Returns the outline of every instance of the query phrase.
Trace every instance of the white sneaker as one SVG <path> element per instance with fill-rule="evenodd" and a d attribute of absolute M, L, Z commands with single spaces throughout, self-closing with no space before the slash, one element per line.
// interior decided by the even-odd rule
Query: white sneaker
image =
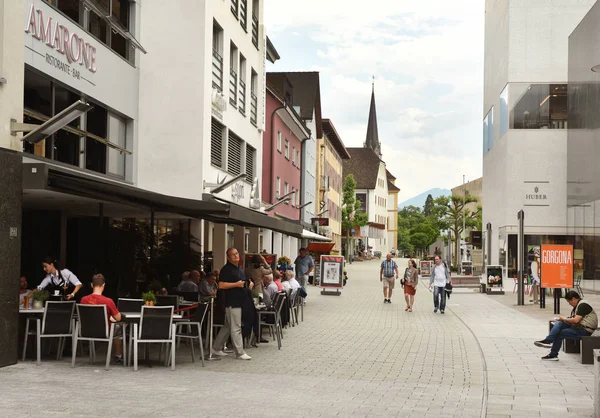
<path fill-rule="evenodd" d="M 225 356 L 229 355 L 228 354 L 221 350 L 217 351 L 213 350 L 213 354 L 221 357 Z"/>
<path fill-rule="evenodd" d="M 245 353 L 237 357 L 238 359 L 245 360 L 251 360 L 251 357 Z"/>

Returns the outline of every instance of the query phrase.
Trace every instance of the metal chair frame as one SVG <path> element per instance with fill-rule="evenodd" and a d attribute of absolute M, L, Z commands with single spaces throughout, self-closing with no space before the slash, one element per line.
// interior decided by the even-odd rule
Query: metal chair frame
<path fill-rule="evenodd" d="M 132 338 L 134 362 L 134 371 L 138 371 L 138 344 L 157 343 L 166 343 L 171 345 L 170 357 L 171 369 L 175 371 L 176 330 L 176 326 L 173 322 L 173 306 L 142 306 L 141 312 L 140 323 L 134 323 L 133 326 Z M 146 339 L 142 338 L 144 327 L 144 319 L 146 310 L 158 310 L 158 309 L 170 311 L 168 338 L 166 339 Z"/>

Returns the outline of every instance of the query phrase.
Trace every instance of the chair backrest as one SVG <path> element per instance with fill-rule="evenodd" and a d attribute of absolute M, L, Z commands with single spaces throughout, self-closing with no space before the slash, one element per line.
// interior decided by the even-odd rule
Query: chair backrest
<path fill-rule="evenodd" d="M 47 301 L 43 316 L 42 327 L 42 334 L 54 335 L 65 334 L 72 334 L 72 322 L 71 322 L 75 308 L 75 301 Z"/>
<path fill-rule="evenodd" d="M 198 292 L 177 292 L 177 295 L 184 298 L 184 300 L 193 302 L 197 302 L 199 300 L 199 296 Z"/>
<path fill-rule="evenodd" d="M 142 340 L 167 340 L 171 338 L 171 327 L 173 319 L 173 306 L 142 306 L 140 322 L 139 337 Z"/>
<path fill-rule="evenodd" d="M 165 296 L 160 295 L 156 297 L 156 302 L 155 306 L 171 306 L 175 308 L 176 309 L 178 309 L 179 305 L 179 296 L 175 295 L 171 295 Z"/>
<path fill-rule="evenodd" d="M 285 294 L 281 293 L 277 293 L 275 296 L 274 309 L 277 313 L 280 313 L 284 305 L 285 299 Z"/>
<path fill-rule="evenodd" d="M 145 305 L 143 299 L 137 299 L 119 298 L 117 302 L 117 309 L 121 312 L 141 312 L 141 308 Z"/>
<path fill-rule="evenodd" d="M 108 318 L 106 305 L 98 305 L 78 304 L 76 305 L 79 324 L 79 336 L 85 338 L 93 338 L 104 339 L 108 338 L 109 332 Z"/>

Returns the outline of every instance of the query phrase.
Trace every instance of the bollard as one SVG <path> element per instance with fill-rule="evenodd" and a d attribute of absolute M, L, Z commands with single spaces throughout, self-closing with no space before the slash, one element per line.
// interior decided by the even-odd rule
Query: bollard
<path fill-rule="evenodd" d="M 600 418 L 600 349 L 593 349 L 594 365 L 594 418 Z"/>

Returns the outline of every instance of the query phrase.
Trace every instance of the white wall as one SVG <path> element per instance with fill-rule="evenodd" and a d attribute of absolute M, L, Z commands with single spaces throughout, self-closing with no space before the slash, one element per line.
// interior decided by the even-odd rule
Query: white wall
<path fill-rule="evenodd" d="M 304 197 L 302 202 L 305 203 L 312 201 L 313 203 L 304 207 L 301 220 L 309 224 L 311 223 L 311 218 L 315 217 L 319 202 L 316 196 L 316 165 L 317 145 L 315 137 L 316 137 L 316 115 L 314 111 L 312 120 L 306 122 L 307 127 L 311 133 L 311 137 L 304 142 L 304 151 L 302 157 L 302 180 Z"/>

